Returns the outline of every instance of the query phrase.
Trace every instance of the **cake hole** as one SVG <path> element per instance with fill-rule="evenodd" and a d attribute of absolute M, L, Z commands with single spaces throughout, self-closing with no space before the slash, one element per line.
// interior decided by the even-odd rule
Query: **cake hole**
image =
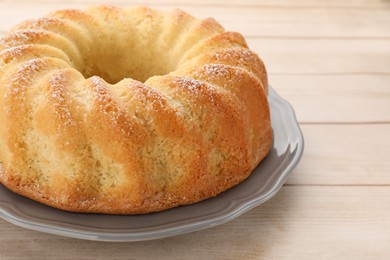
<path fill-rule="evenodd" d="M 102 55 L 97 63 L 88 60 L 84 63 L 87 64 L 82 72 L 83 75 L 87 78 L 94 76 L 98 76 L 102 78 L 107 82 L 111 84 L 115 84 L 124 79 L 129 78 L 143 82 L 145 82 L 149 77 L 168 74 L 176 69 L 176 63 L 174 60 L 170 60 L 161 53 L 153 53 L 152 55 L 147 53 L 135 53 L 131 50 L 129 54 L 120 54 L 114 51 L 110 51 L 103 55 Z"/>
<path fill-rule="evenodd" d="M 94 46 L 82 53 L 84 67 L 81 71 L 86 78 L 93 76 L 99 76 L 112 85 L 124 79 L 129 78 L 143 82 L 152 76 L 163 75 L 167 74 L 175 70 L 182 55 L 174 44 L 177 34 L 175 38 L 162 35 L 162 30 L 161 26 L 164 16 L 158 12 L 153 12 L 149 14 L 147 9 L 147 15 L 142 14 L 145 10 L 141 9 L 141 16 L 137 12 L 131 13 L 131 21 L 121 15 L 114 15 L 119 11 L 115 9 L 109 10 L 104 9 L 103 12 L 109 14 L 106 18 L 106 22 L 107 28 L 95 35 L 93 40 Z"/>

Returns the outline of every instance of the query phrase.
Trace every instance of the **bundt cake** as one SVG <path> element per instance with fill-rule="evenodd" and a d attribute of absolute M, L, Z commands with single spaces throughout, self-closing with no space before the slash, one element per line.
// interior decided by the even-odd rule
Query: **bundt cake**
<path fill-rule="evenodd" d="M 211 18 L 200 20 L 182 11 L 157 11 L 144 7 L 122 8 L 97 5 L 86 10 L 59 10 L 41 18 L 22 22 L 0 37 L 0 182 L 14 192 L 47 205 L 64 210 L 78 212 L 117 214 L 138 214 L 154 212 L 182 205 L 194 203 L 216 195 L 243 181 L 267 154 L 273 141 L 267 97 L 267 77 L 265 67 L 257 55 L 248 49 L 245 39 L 238 33 L 224 31 L 220 24 Z"/>

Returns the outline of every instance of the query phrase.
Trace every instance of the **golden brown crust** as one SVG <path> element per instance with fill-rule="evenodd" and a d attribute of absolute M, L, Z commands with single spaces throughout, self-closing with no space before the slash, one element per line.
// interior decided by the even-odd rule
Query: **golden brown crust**
<path fill-rule="evenodd" d="M 18 25 L 0 39 L 0 182 L 14 192 L 56 208 L 77 212 L 120 214 L 139 214 L 159 211 L 178 206 L 193 203 L 215 196 L 246 179 L 256 166 L 268 153 L 273 139 L 267 98 L 268 86 L 266 70 L 260 58 L 248 49 L 244 38 L 239 33 L 227 32 L 213 19 L 198 20 L 182 11 L 162 12 L 143 7 L 129 8 L 99 6 L 85 10 L 61 10 L 39 19 L 29 20 Z"/>

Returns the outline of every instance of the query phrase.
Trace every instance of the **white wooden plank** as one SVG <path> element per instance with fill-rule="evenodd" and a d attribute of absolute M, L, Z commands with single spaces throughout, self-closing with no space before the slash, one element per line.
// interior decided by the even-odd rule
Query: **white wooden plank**
<path fill-rule="evenodd" d="M 267 66 L 269 73 L 274 74 L 365 74 L 373 73 L 378 74 L 390 74 L 390 39 L 386 40 L 352 39 L 354 40 L 342 39 L 281 39 L 253 38 L 249 37 L 247 40 L 250 47 L 261 56 Z"/>
<path fill-rule="evenodd" d="M 270 84 L 276 89 L 279 94 L 290 102 L 295 110 L 299 121 L 303 123 L 321 123 L 328 122 L 332 123 L 383 122 L 390 122 L 390 75 L 289 75 L 277 75 L 271 74 L 269 77 Z"/>
<path fill-rule="evenodd" d="M 390 185 L 390 162 L 389 158 L 390 152 L 390 124 L 356 125 L 301 125 L 305 140 L 305 149 L 303 157 L 301 161 L 289 179 L 287 183 L 293 185 Z"/>

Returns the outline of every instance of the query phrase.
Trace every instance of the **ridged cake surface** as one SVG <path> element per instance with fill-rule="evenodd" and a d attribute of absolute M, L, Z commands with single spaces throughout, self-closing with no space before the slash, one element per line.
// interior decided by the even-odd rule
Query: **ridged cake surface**
<path fill-rule="evenodd" d="M 158 11 L 143 7 L 121 8 L 97 5 L 86 10 L 60 10 L 41 18 L 22 22 L 0 37 L 0 182 L 14 192 L 45 204 L 67 211 L 118 214 L 135 214 L 148 213 L 197 202 L 216 195 L 245 180 L 271 148 L 272 134 L 267 96 L 267 76 L 263 63 L 256 54 L 249 50 L 244 39 L 239 33 L 227 32 L 213 19 L 197 19 L 180 10 Z"/>

